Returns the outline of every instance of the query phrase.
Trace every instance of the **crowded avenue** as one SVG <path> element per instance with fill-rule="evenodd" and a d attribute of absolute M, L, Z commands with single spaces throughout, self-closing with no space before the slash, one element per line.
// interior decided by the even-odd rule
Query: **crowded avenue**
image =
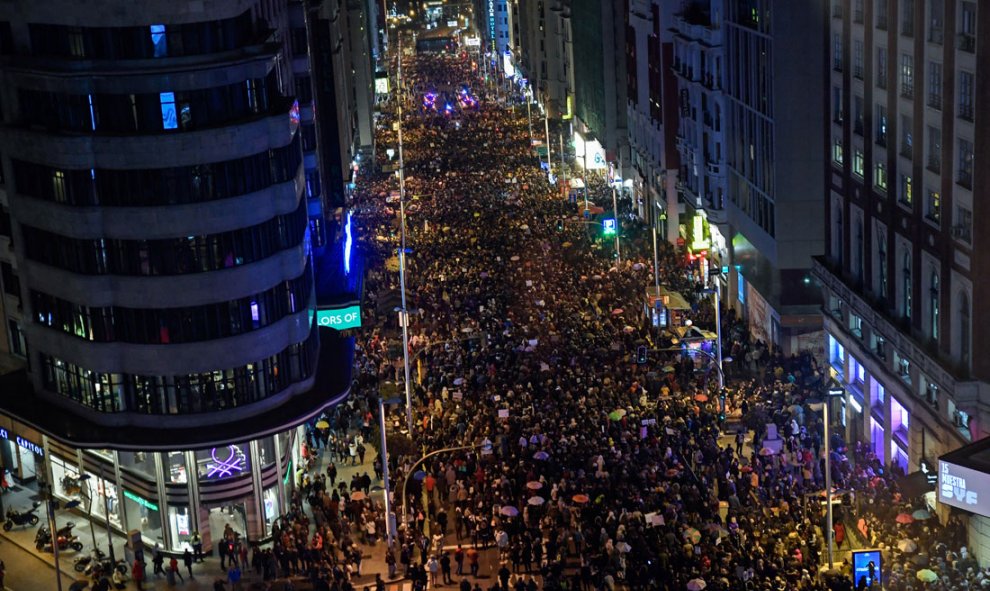
<path fill-rule="evenodd" d="M 523 97 L 484 79 L 469 55 L 404 53 L 403 59 L 406 276 L 413 433 L 408 433 L 405 404 L 388 404 L 391 498 L 399 526 L 392 549 L 385 551 L 386 524 L 379 484 L 383 469 L 373 450 L 374 481 L 356 474 L 349 482 L 337 479 L 337 464 L 358 463 L 355 449 L 378 449 L 377 397 L 401 397 L 404 372 L 395 294 L 399 292 L 400 207 L 395 154 L 398 127 L 394 101 L 380 126 L 378 162 L 362 168 L 354 198 L 358 236 L 370 266 L 365 327 L 359 339 L 355 391 L 350 402 L 310 430 L 312 472 L 307 474 L 275 545 L 275 571 L 310 573 L 319 588 L 348 589 L 400 580 L 415 589 L 781 589 L 968 589 L 990 584 L 972 556 L 957 518 L 941 524 L 919 498 L 907 498 L 897 489 L 897 471 L 882 467 L 868 448 L 832 435 L 830 464 L 835 489 L 833 569 L 827 569 L 825 502 L 825 436 L 820 413 L 814 410 L 826 383 L 812 356 L 785 357 L 748 338 L 746 327 L 728 310 L 721 314 L 726 380 L 723 399 L 707 356 L 682 354 L 681 344 L 652 327 L 643 299 L 655 282 L 652 235 L 620 207 L 621 263 L 600 225 L 549 181 L 529 140 L 533 127 Z M 659 284 L 689 299 L 689 325 L 715 331 L 711 300 L 700 293 L 704 281 L 672 244 L 659 243 Z M 882 564 L 852 573 L 851 549 L 879 548 Z M 592 200 L 605 203 L 604 178 L 586 178 Z M 363 549 L 383 571 L 352 565 Z M 579 169 L 553 167 L 561 184 Z"/>

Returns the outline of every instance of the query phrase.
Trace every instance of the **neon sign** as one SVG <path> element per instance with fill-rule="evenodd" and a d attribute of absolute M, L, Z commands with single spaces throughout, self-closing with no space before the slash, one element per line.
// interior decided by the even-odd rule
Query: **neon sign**
<path fill-rule="evenodd" d="M 222 460 L 218 457 L 218 448 L 211 449 L 211 457 L 213 462 L 207 465 L 208 472 L 206 476 L 209 478 L 222 478 L 232 476 L 243 472 L 246 468 L 246 464 L 244 454 L 234 445 L 228 445 L 228 456 Z"/>
<path fill-rule="evenodd" d="M 496 45 L 495 18 L 495 4 L 494 0 L 488 0 L 489 33 L 491 41 L 491 48 L 494 53 Z"/>
<path fill-rule="evenodd" d="M 344 266 L 345 274 L 350 274 L 350 267 L 351 251 L 353 242 L 352 235 L 352 214 L 349 210 L 347 214 L 347 219 L 345 229 L 346 238 L 344 252 Z"/>

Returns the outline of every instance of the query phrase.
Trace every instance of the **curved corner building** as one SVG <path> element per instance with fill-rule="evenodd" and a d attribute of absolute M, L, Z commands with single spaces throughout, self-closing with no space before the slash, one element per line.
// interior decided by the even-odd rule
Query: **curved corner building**
<path fill-rule="evenodd" d="M 315 299 L 297 103 L 288 94 L 293 82 L 284 55 L 285 0 L 114 0 L 93 5 L 72 0 L 18 0 L 0 5 L 0 101 L 2 116 L 0 146 L 27 354 L 27 371 L 0 386 L 0 460 L 24 483 L 51 482 L 57 497 L 92 494 L 93 517 L 103 521 L 105 505 L 111 525 L 120 531 L 141 530 L 145 541 L 180 551 L 197 529 L 209 545 L 227 522 L 254 541 L 265 538 L 283 507 L 299 453 L 298 425 L 348 393 L 351 344 L 332 335 L 320 338 L 313 322 Z"/>

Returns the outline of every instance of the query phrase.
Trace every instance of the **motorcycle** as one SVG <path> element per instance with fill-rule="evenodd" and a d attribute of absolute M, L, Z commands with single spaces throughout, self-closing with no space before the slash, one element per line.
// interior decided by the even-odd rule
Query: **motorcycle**
<path fill-rule="evenodd" d="M 55 538 L 59 550 L 64 550 L 71 549 L 77 551 L 82 551 L 83 545 L 77 536 L 72 533 L 75 524 L 70 521 L 67 525 L 57 530 Z M 48 527 L 43 524 L 37 531 L 35 542 L 36 549 L 40 551 L 53 552 L 52 536 Z"/>
<path fill-rule="evenodd" d="M 78 572 L 82 572 L 90 568 L 90 564 L 97 563 L 105 559 L 105 554 L 101 549 L 96 549 L 89 554 L 84 556 L 80 556 L 74 559 L 73 563 L 74 569 Z"/>
<path fill-rule="evenodd" d="M 8 509 L 6 513 L 6 519 L 3 525 L 3 531 L 10 531 L 15 525 L 20 526 L 27 524 L 32 526 L 37 525 L 39 521 L 39 517 L 35 514 L 39 506 L 39 502 L 34 502 L 31 510 L 21 511 L 17 511 L 13 509 Z"/>

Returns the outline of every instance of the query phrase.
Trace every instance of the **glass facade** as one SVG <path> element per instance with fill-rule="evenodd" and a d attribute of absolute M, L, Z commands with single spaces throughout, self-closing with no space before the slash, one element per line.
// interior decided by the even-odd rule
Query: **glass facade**
<path fill-rule="evenodd" d="M 228 525 L 238 534 L 252 541 L 262 541 L 269 536 L 290 495 L 295 480 L 284 476 L 301 452 L 295 446 L 304 439 L 297 433 L 299 427 L 265 438 L 206 450 L 155 452 L 100 450 L 74 450 L 43 437 L 44 456 L 38 456 L 39 470 L 50 470 L 56 496 L 64 501 L 80 499 L 80 510 L 102 527 L 105 522 L 105 510 L 109 512 L 111 527 L 119 533 L 139 529 L 146 544 L 160 543 L 166 550 L 180 552 L 191 545 L 193 532 L 200 531 L 206 552 L 211 550 Z M 261 486 L 257 487 L 250 473 L 251 467 L 261 467 Z M 184 467 L 196 464 L 196 483 L 190 482 Z M 47 480 L 47 474 L 39 474 L 39 480 Z"/>

